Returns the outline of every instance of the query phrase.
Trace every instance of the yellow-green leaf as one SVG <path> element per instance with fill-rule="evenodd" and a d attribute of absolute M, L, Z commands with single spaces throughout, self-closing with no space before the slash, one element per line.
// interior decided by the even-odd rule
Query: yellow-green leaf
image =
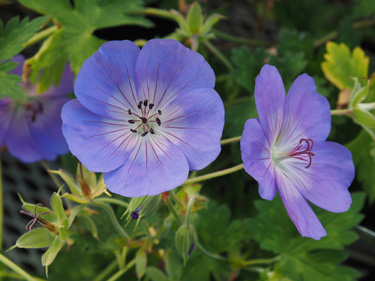
<path fill-rule="evenodd" d="M 357 47 L 350 54 L 350 49 L 343 43 L 338 44 L 333 42 L 327 42 L 326 48 L 327 52 L 324 56 L 325 60 L 321 66 L 325 76 L 331 83 L 341 90 L 344 89 L 352 89 L 354 85 L 353 77 L 362 78 L 367 78 L 368 74 L 369 59 L 361 48 Z"/>

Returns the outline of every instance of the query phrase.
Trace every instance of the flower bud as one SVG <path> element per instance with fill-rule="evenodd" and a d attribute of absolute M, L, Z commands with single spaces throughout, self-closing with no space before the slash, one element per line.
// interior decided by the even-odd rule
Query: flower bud
<path fill-rule="evenodd" d="M 191 255 L 194 250 L 195 246 L 197 242 L 197 236 L 196 231 L 193 225 L 190 224 L 188 227 L 184 224 L 179 229 L 176 233 L 175 240 L 177 250 L 178 250 L 183 257 L 184 261 L 185 264 L 187 260 L 189 255 Z"/>

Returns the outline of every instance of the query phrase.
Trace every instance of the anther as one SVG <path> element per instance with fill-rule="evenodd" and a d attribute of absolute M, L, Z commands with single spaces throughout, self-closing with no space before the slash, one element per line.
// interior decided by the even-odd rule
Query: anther
<path fill-rule="evenodd" d="M 154 104 L 152 103 L 149 104 L 149 109 L 152 109 L 154 106 Z"/>
<path fill-rule="evenodd" d="M 148 133 L 148 131 L 146 131 L 140 136 L 145 137 Z"/>
<path fill-rule="evenodd" d="M 143 104 L 146 108 L 148 104 L 148 100 L 145 100 L 143 103 Z"/>
<path fill-rule="evenodd" d="M 132 113 L 130 109 L 127 110 L 129 111 L 127 111 L 129 115 L 132 115 Z"/>
<path fill-rule="evenodd" d="M 140 117 L 141 121 L 146 124 L 147 122 L 147 118 L 143 117 Z"/>
<path fill-rule="evenodd" d="M 136 133 L 137 133 L 137 131 L 133 129 L 130 129 L 131 132 Z"/>
<path fill-rule="evenodd" d="M 136 122 L 133 120 L 129 120 L 127 121 L 131 124 L 134 124 Z"/>
<path fill-rule="evenodd" d="M 149 130 L 151 134 L 154 134 L 154 131 L 151 127 Z"/>
<path fill-rule="evenodd" d="M 159 127 L 161 124 L 161 120 L 158 118 L 155 119 Z"/>
<path fill-rule="evenodd" d="M 142 101 L 140 101 L 137 106 L 140 110 L 142 106 Z"/>
<path fill-rule="evenodd" d="M 162 111 L 160 110 L 158 110 L 159 115 L 162 115 Z"/>

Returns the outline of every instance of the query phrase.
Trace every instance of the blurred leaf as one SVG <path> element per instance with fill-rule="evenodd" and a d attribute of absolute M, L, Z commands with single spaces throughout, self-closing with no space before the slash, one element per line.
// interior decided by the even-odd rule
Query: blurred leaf
<path fill-rule="evenodd" d="M 352 78 L 356 77 L 360 79 L 363 78 L 367 78 L 368 74 L 369 59 L 360 47 L 356 47 L 351 54 L 349 49 L 344 43 L 338 44 L 331 42 L 327 42 L 326 48 L 327 52 L 324 56 L 325 60 L 322 64 L 322 69 L 327 79 L 338 88 L 341 90 L 346 89 L 352 89 L 354 86 L 354 81 Z"/>
<path fill-rule="evenodd" d="M 267 55 L 264 49 L 258 49 L 253 52 L 247 47 L 243 47 L 232 50 L 231 59 L 236 67 L 231 74 L 235 82 L 243 87 L 250 93 L 254 93 L 255 80 L 261 69 L 267 56 Z"/>
<path fill-rule="evenodd" d="M 352 243 L 359 237 L 350 229 L 359 223 L 363 217 L 359 212 L 364 204 L 364 194 L 360 193 L 352 193 L 353 202 L 349 211 L 340 214 L 324 212 L 317 208 L 314 208 L 320 220 L 325 227 L 328 234 L 327 236 L 318 241 L 308 238 L 301 237 L 293 223 L 289 218 L 283 205 L 279 197 L 271 201 L 256 201 L 255 204 L 259 214 L 257 218 L 248 220 L 248 228 L 253 234 L 256 240 L 263 249 L 270 251 L 276 254 L 281 254 L 281 260 L 277 262 L 276 267 L 285 275 L 295 281 L 313 281 L 352 280 L 359 275 L 355 270 L 336 265 L 347 258 L 347 254 L 343 252 L 344 246 Z"/>
<path fill-rule="evenodd" d="M 227 278 L 231 271 L 228 262 L 214 259 L 208 257 L 204 255 L 199 251 L 195 251 L 188 261 L 184 268 L 182 277 L 181 281 L 190 281 L 195 280 L 204 281 L 208 281 L 212 280 L 211 275 L 215 276 L 215 280 L 228 280 Z M 217 232 L 212 231 L 211 234 L 217 234 Z"/>
<path fill-rule="evenodd" d="M 354 16 L 357 17 L 368 17 L 375 14 L 375 1 L 367 0 L 355 0 L 356 3 L 354 7 Z"/>
<path fill-rule="evenodd" d="M 61 73 L 63 67 L 68 59 L 71 63 L 71 67 L 77 75 L 84 61 L 100 47 L 105 41 L 98 38 L 92 35 L 95 30 L 114 26 L 127 25 L 140 25 L 145 27 L 149 27 L 153 24 L 142 16 L 133 14 L 142 9 L 141 0 L 114 0 L 110 1 L 92 0 L 74 0 L 74 8 L 69 0 L 57 0 L 53 1 L 47 0 L 20 0 L 21 4 L 39 13 L 48 15 L 59 22 L 62 28 L 47 40 L 51 40 L 41 50 L 33 64 L 32 68 L 38 72 L 44 69 L 40 82 L 43 86 L 38 89 L 42 91 L 49 87 L 51 83 L 58 84 L 57 73 Z"/>
<path fill-rule="evenodd" d="M 371 138 L 366 132 L 362 131 L 354 140 L 347 144 L 348 149 L 352 152 L 353 158 L 354 163 L 356 167 L 356 175 L 357 179 L 361 182 L 363 189 L 367 192 L 368 200 L 373 203 L 375 199 L 375 143 Z"/>
<path fill-rule="evenodd" d="M 257 112 L 256 110 L 254 96 L 251 96 L 249 99 L 238 104 L 226 107 L 225 130 L 227 137 L 233 137 L 241 135 L 244 129 L 245 122 L 251 118 L 257 118 Z"/>
<path fill-rule="evenodd" d="M 338 37 L 337 41 L 340 43 L 344 43 L 345 44 L 351 49 L 352 49 L 356 46 L 358 46 L 361 42 L 362 36 L 360 32 L 360 30 L 356 29 L 356 31 L 353 27 L 353 22 L 348 18 L 344 18 L 340 23 L 338 31 Z"/>
<path fill-rule="evenodd" d="M 147 254 L 145 249 L 140 248 L 136 253 L 135 258 L 136 265 L 135 263 L 135 265 L 137 278 L 140 279 L 142 278 L 146 271 L 147 263 Z"/>
<path fill-rule="evenodd" d="M 277 49 L 281 55 L 285 55 L 289 52 L 294 53 L 298 53 L 303 52 L 306 58 L 312 61 L 314 50 L 312 37 L 307 34 L 303 32 L 299 33 L 295 30 L 284 28 L 282 28 L 279 33 L 278 38 L 279 44 L 278 42 Z"/>
<path fill-rule="evenodd" d="M 182 264 L 180 256 L 177 252 L 172 249 L 168 249 L 167 251 L 165 260 L 166 264 L 166 270 L 171 280 L 176 281 L 180 280 L 181 275 L 182 271 Z"/>
<path fill-rule="evenodd" d="M 23 44 L 27 42 L 40 28 L 41 25 L 46 21 L 46 17 L 39 17 L 31 21 L 29 21 L 27 17 L 20 21 L 19 17 L 15 17 L 8 21 L 6 25 L 0 20 L 0 60 L 10 59 L 17 54 L 18 54 L 24 49 Z"/>
<path fill-rule="evenodd" d="M 155 281 L 169 281 L 169 280 L 164 273 L 164 272 L 157 268 L 153 267 L 148 267 L 146 271 L 146 275 L 150 280 Z"/>
<path fill-rule="evenodd" d="M 209 202 L 207 208 L 200 211 L 199 216 L 195 224 L 200 243 L 209 251 L 214 253 L 227 252 L 238 250 L 241 246 L 242 242 L 247 239 L 248 236 L 241 221 L 237 220 L 231 222 L 230 217 L 230 209 L 225 205 L 218 206 L 215 202 Z"/>

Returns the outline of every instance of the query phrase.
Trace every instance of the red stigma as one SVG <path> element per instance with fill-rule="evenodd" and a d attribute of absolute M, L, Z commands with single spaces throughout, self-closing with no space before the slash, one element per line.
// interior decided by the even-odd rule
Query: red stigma
<path fill-rule="evenodd" d="M 316 155 L 312 152 L 311 151 L 314 145 L 314 143 L 312 139 L 308 139 L 302 138 L 299 143 L 291 152 L 290 156 L 295 157 L 293 158 L 299 159 L 305 161 L 309 161 L 308 165 L 304 168 L 308 168 L 311 166 L 312 160 L 312 156 L 314 156 Z M 307 160 L 302 156 L 306 156 L 305 155 L 309 157 L 309 160 Z"/>

